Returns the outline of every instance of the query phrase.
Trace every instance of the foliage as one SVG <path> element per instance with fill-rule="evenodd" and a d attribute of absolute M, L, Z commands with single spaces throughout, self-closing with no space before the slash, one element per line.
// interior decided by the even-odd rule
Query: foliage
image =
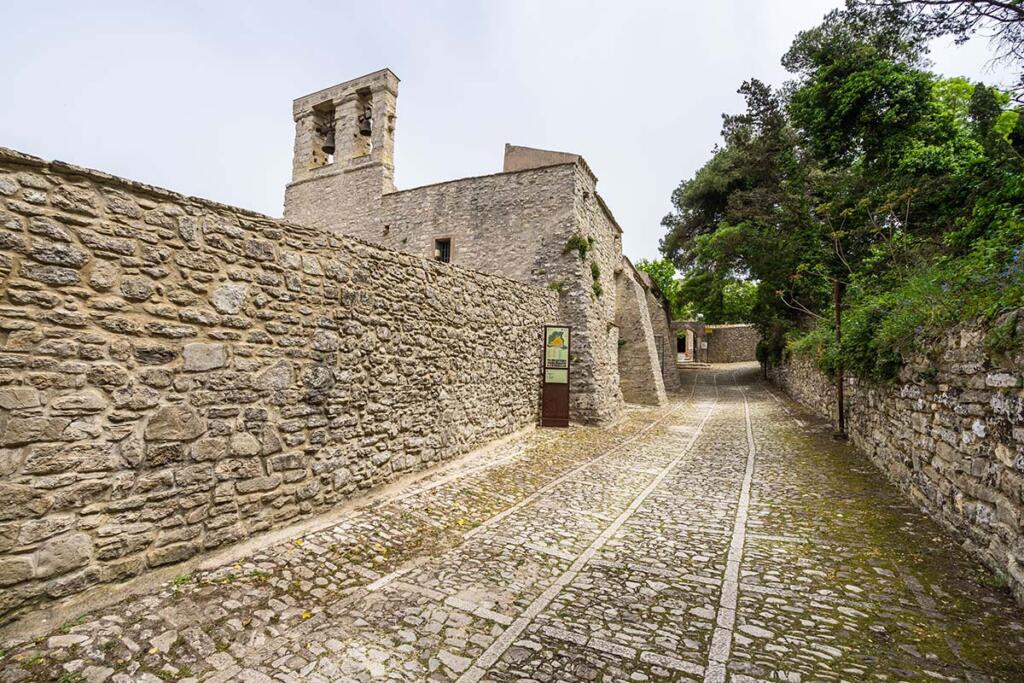
<path fill-rule="evenodd" d="M 679 289 L 682 281 L 677 278 L 677 271 L 674 265 L 670 260 L 663 258 L 654 260 L 641 259 L 635 265 L 637 269 L 649 275 L 668 302 L 673 320 L 691 319 L 694 315 L 692 307 L 686 305 L 680 296 Z"/>
<path fill-rule="evenodd" d="M 563 255 L 567 255 L 573 251 L 577 252 L 580 259 L 584 259 L 592 244 L 592 240 L 587 239 L 577 232 L 569 238 L 563 248 Z"/>
<path fill-rule="evenodd" d="M 980 33 L 996 46 L 995 60 L 1012 66 L 1024 63 L 1024 3 L 1019 0 L 862 0 L 858 5 L 862 10 L 883 12 L 897 10 L 907 11 L 921 34 L 926 37 L 952 36 L 958 44 L 962 44 L 975 35 Z M 1021 74 L 1013 88 L 1017 94 L 1018 101 L 1024 101 L 1024 74 Z"/>
<path fill-rule="evenodd" d="M 823 370 L 834 372 L 841 366 L 861 376 L 880 380 L 893 377 L 909 356 L 955 322 L 980 316 L 991 319 L 1024 304 L 1024 118 L 1005 92 L 961 79 L 943 79 L 924 68 L 923 57 L 934 27 L 908 3 L 882 2 L 876 5 L 851 3 L 845 10 L 831 12 L 820 26 L 800 33 L 782 61 L 797 79 L 779 91 L 753 80 L 739 88 L 747 103 L 744 113 L 724 117 L 723 141 L 702 169 L 673 192 L 673 212 L 664 218 L 663 254 L 686 273 L 677 291 L 710 321 L 723 322 L 743 310 L 762 332 L 759 359 L 776 361 L 786 349 L 813 358 Z M 833 328 L 832 286 L 835 281 L 844 289 L 843 348 L 837 347 Z M 729 286 L 746 285 L 742 306 L 727 306 Z"/>

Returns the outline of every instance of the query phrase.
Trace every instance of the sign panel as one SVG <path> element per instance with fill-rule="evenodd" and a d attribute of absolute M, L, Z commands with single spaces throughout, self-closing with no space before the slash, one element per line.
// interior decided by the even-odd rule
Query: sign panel
<path fill-rule="evenodd" d="M 541 426 L 567 427 L 569 420 L 569 373 L 571 362 L 570 346 L 571 332 L 569 326 L 549 325 L 544 327 L 544 342 Z"/>
<path fill-rule="evenodd" d="M 568 370 L 547 368 L 545 370 L 544 382 L 548 384 L 568 384 Z"/>
<path fill-rule="evenodd" d="M 563 327 L 547 326 L 545 333 L 546 342 L 545 357 L 545 368 L 560 368 L 567 369 L 569 362 L 569 351 L 570 331 L 568 327 Z"/>

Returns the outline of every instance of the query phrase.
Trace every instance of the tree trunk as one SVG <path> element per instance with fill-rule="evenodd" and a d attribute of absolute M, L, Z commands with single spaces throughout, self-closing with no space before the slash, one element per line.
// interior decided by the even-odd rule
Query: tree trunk
<path fill-rule="evenodd" d="M 844 388 L 844 368 L 842 352 L 842 335 L 841 331 L 842 313 L 842 303 L 843 285 L 836 277 L 833 281 L 833 291 L 835 322 L 835 336 L 837 351 L 837 376 L 836 380 L 837 402 L 837 430 L 834 436 L 838 439 L 846 439 Z"/>

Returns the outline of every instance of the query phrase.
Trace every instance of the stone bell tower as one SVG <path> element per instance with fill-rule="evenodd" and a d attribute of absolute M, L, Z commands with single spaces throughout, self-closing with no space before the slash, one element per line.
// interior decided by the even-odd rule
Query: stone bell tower
<path fill-rule="evenodd" d="M 394 169 L 393 158 L 396 103 L 399 79 L 386 68 L 295 99 L 293 106 L 293 116 L 296 127 L 293 157 L 293 176 L 285 191 L 284 218 L 295 223 L 328 229 L 339 233 L 363 236 L 375 233 L 380 219 L 381 195 L 394 191 Z"/>

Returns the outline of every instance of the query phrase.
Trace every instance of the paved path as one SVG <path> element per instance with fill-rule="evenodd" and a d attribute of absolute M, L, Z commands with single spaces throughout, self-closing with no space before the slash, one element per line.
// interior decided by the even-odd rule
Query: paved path
<path fill-rule="evenodd" d="M 911 680 L 1024 681 L 1024 614 L 997 583 L 893 490 L 863 457 L 829 439 L 827 429 L 768 391 L 749 364 L 689 374 L 687 390 L 666 407 L 634 410 L 614 429 L 543 430 L 508 444 L 450 473 L 426 479 L 325 529 L 259 551 L 237 564 L 178 578 L 154 592 L 68 623 L 47 638 L 3 644 L 0 680 L 121 681 L 199 680 L 292 681 L 436 680 L 441 681 L 814 681 Z"/>

